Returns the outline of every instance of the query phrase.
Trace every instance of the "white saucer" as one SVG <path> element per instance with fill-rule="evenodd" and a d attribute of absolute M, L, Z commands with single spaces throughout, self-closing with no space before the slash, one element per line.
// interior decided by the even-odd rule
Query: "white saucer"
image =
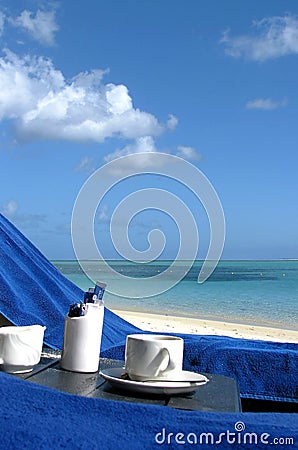
<path fill-rule="evenodd" d="M 165 380 L 151 381 L 134 381 L 122 378 L 124 373 L 124 369 L 120 367 L 113 367 L 115 368 L 104 369 L 99 372 L 101 376 L 113 386 L 119 389 L 140 393 L 161 394 L 168 395 L 181 394 L 189 392 L 192 392 L 199 387 L 205 384 L 209 381 L 204 375 L 196 374 L 199 380 L 194 382 L 182 381 L 169 381 Z M 181 375 L 186 374 L 184 370 Z"/>

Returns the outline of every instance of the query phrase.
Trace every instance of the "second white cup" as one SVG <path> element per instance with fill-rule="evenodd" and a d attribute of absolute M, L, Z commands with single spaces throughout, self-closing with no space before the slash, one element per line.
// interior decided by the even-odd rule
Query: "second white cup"
<path fill-rule="evenodd" d="M 183 339 L 175 336 L 142 334 L 127 335 L 126 341 L 125 356 L 125 370 L 131 380 L 139 381 L 165 379 L 169 379 L 178 375 L 182 372 L 183 355 L 184 343 Z"/>

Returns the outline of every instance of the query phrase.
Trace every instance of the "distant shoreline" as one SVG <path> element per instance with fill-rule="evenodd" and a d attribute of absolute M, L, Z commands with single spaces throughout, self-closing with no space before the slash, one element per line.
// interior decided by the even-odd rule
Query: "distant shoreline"
<path fill-rule="evenodd" d="M 113 312 L 129 322 L 145 331 L 190 334 L 228 336 L 236 338 L 242 338 L 258 340 L 265 340 L 277 342 L 281 342 L 298 343 L 298 330 L 279 328 L 256 325 L 250 325 L 224 321 L 199 319 L 190 317 L 179 317 L 170 315 L 146 313 L 135 311 L 131 311 L 112 309 Z"/>
<path fill-rule="evenodd" d="M 131 263 L 135 262 L 146 263 L 153 262 L 151 263 L 164 262 L 171 262 L 175 261 L 182 262 L 187 262 L 191 261 L 196 262 L 203 262 L 206 260 L 202 259 L 189 260 L 185 259 L 181 260 L 169 259 L 159 259 L 152 261 L 141 260 L 131 261 L 124 259 L 119 258 L 119 259 L 108 258 L 102 259 L 79 259 L 81 260 L 76 259 L 53 259 L 49 260 L 54 264 L 60 262 L 75 262 L 79 263 L 79 261 L 102 262 L 102 261 L 121 262 L 125 262 Z M 298 261 L 298 258 L 255 258 L 257 259 L 251 258 L 246 259 L 244 258 L 240 258 L 238 259 L 220 259 L 217 263 L 224 262 L 252 262 L 257 261 L 255 262 L 286 261 Z M 215 261 L 213 260 L 207 260 L 210 261 Z"/>
<path fill-rule="evenodd" d="M 253 321 L 247 321 L 236 318 L 230 318 L 224 317 L 220 318 L 215 316 L 208 316 L 200 315 L 177 311 L 177 313 L 170 313 L 163 311 L 153 310 L 151 311 L 144 307 L 144 309 L 130 307 L 126 308 L 115 306 L 111 306 L 108 304 L 106 304 L 107 308 L 113 311 L 117 311 L 125 314 L 135 314 L 139 316 L 144 316 L 151 315 L 157 318 L 160 317 L 167 319 L 167 318 L 175 320 L 175 319 L 193 321 L 212 323 L 214 322 L 220 326 L 220 324 L 239 325 L 245 327 L 259 327 L 261 328 L 281 330 L 298 332 L 297 326 L 286 325 L 277 323 L 265 322 L 258 318 Z"/>

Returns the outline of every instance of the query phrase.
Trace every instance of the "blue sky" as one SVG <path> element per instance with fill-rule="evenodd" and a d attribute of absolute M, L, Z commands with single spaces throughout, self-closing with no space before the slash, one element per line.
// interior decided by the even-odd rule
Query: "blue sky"
<path fill-rule="evenodd" d="M 1 174 L 0 211 L 51 259 L 74 258 L 70 230 L 71 216 L 75 200 L 83 184 L 95 170 L 117 157 L 140 152 L 152 153 L 161 152 L 182 157 L 203 172 L 213 185 L 221 201 L 226 221 L 226 236 L 223 259 L 298 258 L 297 168 L 298 164 L 297 115 L 298 109 L 297 75 L 298 71 L 298 9 L 296 1 L 215 1 L 211 0 L 111 1 L 59 2 L 25 1 L 2 1 L 0 7 L 0 84 L 0 154 Z M 99 204 L 96 220 L 96 238 L 105 258 L 117 257 L 109 235 L 109 221 L 117 204 L 131 192 L 151 186 L 169 190 L 185 202 L 197 220 L 200 237 L 199 257 L 204 259 L 209 243 L 209 223 L 204 209 L 187 189 L 163 177 L 146 175 L 124 181 Z M 160 228 L 168 239 L 162 258 L 175 258 L 178 235 L 176 223 L 160 211 L 150 209 L 137 215 L 130 224 L 129 234 L 132 244 L 141 251 L 148 245 L 147 236 L 151 229 Z M 148 159 L 144 158 L 142 167 L 145 173 L 148 168 Z M 150 170 L 161 170 L 150 161 Z"/>

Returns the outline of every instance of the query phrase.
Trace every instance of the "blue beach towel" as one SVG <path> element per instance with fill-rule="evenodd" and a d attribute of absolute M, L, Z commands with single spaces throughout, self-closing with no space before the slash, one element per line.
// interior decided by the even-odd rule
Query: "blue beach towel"
<path fill-rule="evenodd" d="M 9 222 L 4 216 L 0 214 L 0 312 L 3 316 L 16 325 L 40 324 L 46 326 L 44 343 L 55 349 L 61 349 L 63 344 L 64 320 L 71 303 L 83 300 L 83 291 L 61 274 L 28 239 Z M 136 327 L 123 320 L 106 308 L 102 340 L 102 349 L 110 347 L 119 343 L 123 343 L 127 334 L 139 331 Z"/>
<path fill-rule="evenodd" d="M 0 313 L 16 325 L 40 324 L 46 326 L 45 343 L 54 349 L 61 349 L 63 344 L 64 319 L 70 303 L 83 299 L 83 292 L 65 277 L 6 219 L 0 213 Z M 298 356 L 297 345 L 213 336 L 182 335 L 185 342 L 185 351 L 184 368 L 190 370 L 219 373 L 236 378 L 239 384 L 241 397 L 298 402 Z M 106 309 L 104 323 L 101 352 L 102 356 L 123 359 L 125 339 L 128 334 L 142 331 Z"/>
<path fill-rule="evenodd" d="M 193 448 L 208 449 L 212 448 L 227 449 L 261 449 L 276 448 L 297 449 L 298 439 L 298 427 L 297 414 L 247 413 L 212 413 L 176 410 L 163 406 L 155 406 L 88 398 L 66 394 L 25 381 L 17 379 L 10 375 L 0 373 L 0 384 L 1 412 L 0 417 L 1 449 L 57 449 L 64 448 L 73 450 L 78 449 L 95 450 L 99 449 L 110 450 L 170 449 Z"/>
<path fill-rule="evenodd" d="M 190 370 L 210 372 L 231 376 L 238 380 L 241 396 L 246 398 L 271 400 L 276 401 L 280 400 L 294 402 L 298 402 L 298 349 L 296 344 L 286 343 L 279 343 L 256 340 L 241 339 L 216 336 L 202 336 L 197 340 L 188 339 L 188 336 L 184 336 L 185 342 L 185 366 Z"/>

